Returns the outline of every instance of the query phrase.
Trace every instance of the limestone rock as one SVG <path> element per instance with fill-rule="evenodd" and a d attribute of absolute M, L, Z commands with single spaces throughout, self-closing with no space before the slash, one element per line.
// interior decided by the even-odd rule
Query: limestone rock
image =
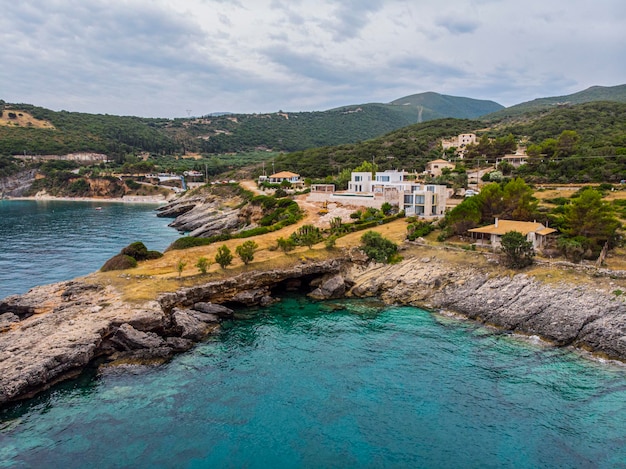
<path fill-rule="evenodd" d="M 161 337 L 154 333 L 140 331 L 125 322 L 118 329 L 110 340 L 120 350 L 124 351 L 140 349 L 153 349 L 166 346 L 166 342 Z"/>
<path fill-rule="evenodd" d="M 193 312 L 188 310 L 181 310 L 175 309 L 172 313 L 172 319 L 174 331 L 182 338 L 197 341 L 202 340 L 210 331 L 207 324 L 198 319 L 193 316 Z"/>
<path fill-rule="evenodd" d="M 198 302 L 193 305 L 193 309 L 200 312 L 210 314 L 214 314 L 223 319 L 228 319 L 232 318 L 234 314 L 233 310 L 222 305 L 205 302 Z"/>
<path fill-rule="evenodd" d="M 343 275 L 337 274 L 323 281 L 319 287 L 309 294 L 310 297 L 318 300 L 339 298 L 343 297 L 346 291 L 346 284 Z"/>

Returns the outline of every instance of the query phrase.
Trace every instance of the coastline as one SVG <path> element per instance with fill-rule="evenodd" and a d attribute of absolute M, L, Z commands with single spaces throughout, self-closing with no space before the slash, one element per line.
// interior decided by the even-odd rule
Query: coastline
<path fill-rule="evenodd" d="M 626 325 L 622 319 L 626 313 L 626 302 L 611 293 L 611 283 L 600 289 L 600 279 L 593 277 L 594 288 L 587 288 L 582 277 L 552 283 L 540 280 L 524 273 L 514 274 L 469 254 L 451 259 L 449 253 L 424 247 L 410 247 L 401 263 L 392 265 L 368 263 L 351 251 L 342 250 L 318 260 L 300 257 L 281 267 L 234 270 L 206 280 L 183 284 L 172 282 L 173 289 L 155 289 L 155 294 L 131 301 L 124 292 L 125 286 L 150 290 L 151 277 L 128 271 L 108 275 L 96 274 L 66 282 L 34 288 L 26 294 L 8 297 L 0 302 L 0 353 L 8 357 L 0 363 L 0 404 L 29 397 L 59 381 L 69 378 L 98 358 L 115 363 L 165 361 L 174 354 L 183 352 L 219 329 L 221 320 L 232 317 L 235 306 L 267 305 L 279 300 L 281 292 L 297 290 L 318 300 L 377 297 L 387 304 L 416 306 L 444 316 L 453 317 L 524 337 L 531 342 L 541 339 L 541 346 L 571 348 L 600 361 L 626 362 Z"/>
<path fill-rule="evenodd" d="M 107 198 L 85 197 L 58 197 L 47 195 L 42 196 L 18 197 L 7 197 L 0 199 L 0 201 L 33 201 L 42 202 L 53 201 L 76 202 L 116 203 L 156 204 L 161 205 L 166 204 L 172 200 L 172 198 L 161 197 L 157 196 L 125 196 L 121 198 Z"/>

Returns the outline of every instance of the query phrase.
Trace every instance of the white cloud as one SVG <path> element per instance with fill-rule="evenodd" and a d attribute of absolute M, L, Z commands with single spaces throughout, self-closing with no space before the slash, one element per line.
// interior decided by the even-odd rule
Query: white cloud
<path fill-rule="evenodd" d="M 626 40 L 622 25 L 626 19 L 626 4 L 621 0 L 603 0 L 602 7 L 584 0 L 527 0 L 524 5 L 512 0 L 447 0 L 444 7 L 425 0 L 260 0 L 249 2 L 226 0 L 129 0 L 122 2 L 99 0 L 49 0 L 36 7 L 30 2 L 5 2 L 0 20 L 1 99 L 14 102 L 27 102 L 56 109 L 151 116 L 183 116 L 188 108 L 198 115 L 214 111 L 257 112 L 284 110 L 320 110 L 347 104 L 391 100 L 410 94 L 428 91 L 493 100 L 509 105 L 538 97 L 575 92 L 595 84 L 614 85 L 626 82 Z"/>

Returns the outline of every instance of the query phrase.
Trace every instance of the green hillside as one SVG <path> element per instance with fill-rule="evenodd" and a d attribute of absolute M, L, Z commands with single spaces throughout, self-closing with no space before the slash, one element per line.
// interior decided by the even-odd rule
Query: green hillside
<path fill-rule="evenodd" d="M 444 95 L 432 92 L 427 92 L 409 96 L 392 101 L 390 104 L 396 106 L 405 106 L 423 110 L 430 117 L 422 119 L 422 121 L 430 120 L 437 118 L 453 117 L 470 119 L 475 118 L 504 109 L 503 106 L 493 101 L 483 100 L 478 100 L 469 98 Z"/>
<path fill-rule="evenodd" d="M 610 87 L 594 86 L 582 91 L 569 95 L 541 98 L 519 104 L 482 116 L 481 120 L 491 121 L 495 121 L 518 118 L 526 114 L 551 110 L 557 107 L 563 107 L 591 102 L 604 101 L 608 101 L 626 103 L 626 84 Z"/>
<path fill-rule="evenodd" d="M 275 170 L 290 170 L 307 177 L 319 178 L 338 174 L 343 170 L 354 168 L 364 161 L 375 162 L 381 170 L 396 168 L 400 169 L 423 171 L 426 162 L 441 157 L 440 139 L 472 131 L 480 137 L 488 137 L 497 143 L 513 138 L 540 149 L 543 156 L 534 159 L 537 165 L 527 165 L 524 176 L 538 181 L 553 180 L 561 182 L 600 181 L 604 180 L 617 181 L 626 178 L 626 103 L 604 102 L 595 102 L 554 109 L 548 112 L 529 114 L 527 122 L 508 125 L 498 121 L 486 130 L 484 122 L 473 120 L 443 119 L 412 125 L 371 140 L 357 144 L 312 149 L 279 156 L 275 161 Z M 470 158 L 461 162 L 469 168 L 475 167 L 476 162 Z M 574 142 L 567 143 L 562 136 L 563 132 L 573 137 Z"/>
<path fill-rule="evenodd" d="M 63 111 L 57 112 L 27 104 L 8 104 L 0 101 L 0 109 L 3 115 L 19 115 L 23 112 L 31 115 L 34 119 L 50 123 L 51 127 L 39 127 L 31 125 L 0 125 L 0 155 L 32 154 L 39 155 L 50 154 L 54 155 L 83 151 L 104 153 L 115 158 L 122 159 L 126 154 L 144 151 L 157 154 L 171 154 L 181 150 L 182 146 L 158 129 L 167 119 L 151 119 L 95 114 L 78 113 Z"/>

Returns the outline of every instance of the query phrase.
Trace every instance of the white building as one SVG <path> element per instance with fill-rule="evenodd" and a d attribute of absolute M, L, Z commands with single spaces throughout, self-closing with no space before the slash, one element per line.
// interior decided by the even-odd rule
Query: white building
<path fill-rule="evenodd" d="M 381 172 L 376 172 L 373 178 L 371 172 L 352 172 L 347 191 L 329 193 L 320 191 L 311 192 L 308 200 L 317 202 L 330 201 L 353 205 L 379 208 L 386 202 L 399 207 L 409 216 L 442 216 L 445 211 L 448 191 L 445 185 L 423 185 L 407 180 L 408 173 L 404 171 L 389 170 Z"/>
<path fill-rule="evenodd" d="M 442 185 L 426 185 L 416 184 L 411 186 L 410 190 L 403 192 L 403 208 L 407 216 L 438 217 L 444 215 L 446 207 L 447 197 L 448 192 L 446 186 Z"/>
<path fill-rule="evenodd" d="M 365 192 L 367 193 L 372 192 L 372 172 L 351 172 L 351 179 L 348 185 L 348 192 L 361 193 Z"/>

